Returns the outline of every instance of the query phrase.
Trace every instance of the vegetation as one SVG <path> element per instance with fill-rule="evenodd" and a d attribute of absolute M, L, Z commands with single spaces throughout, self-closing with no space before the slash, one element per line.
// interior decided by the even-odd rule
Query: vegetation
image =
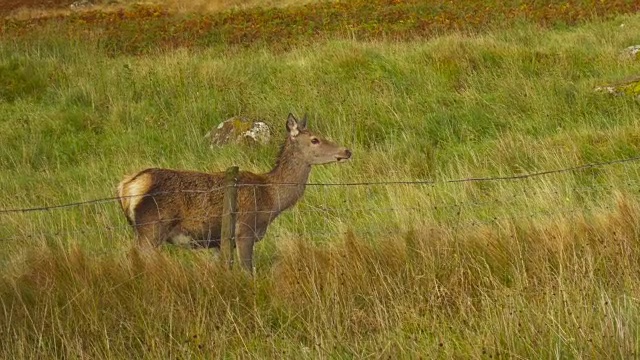
<path fill-rule="evenodd" d="M 631 358 L 639 356 L 640 240 L 638 162 L 630 161 L 516 180 L 450 182 L 456 179 L 505 176 L 636 157 L 640 149 L 638 100 L 592 91 L 596 85 L 638 75 L 640 61 L 619 57 L 620 50 L 638 42 L 640 15 L 598 12 L 600 2 L 575 1 L 563 5 L 571 9 L 596 9 L 570 21 L 557 6 L 535 1 L 554 21 L 542 22 L 535 16 L 478 20 L 479 26 L 397 31 L 391 14 L 370 30 L 342 33 L 329 21 L 317 32 L 307 33 L 277 25 L 335 8 L 354 6 L 354 14 L 398 10 L 402 16 L 427 7 L 416 2 L 386 3 L 371 9 L 357 2 L 311 3 L 302 7 L 262 8 L 205 14 L 177 13 L 157 7 L 126 7 L 116 25 L 105 25 L 117 12 L 85 12 L 30 20 L 2 19 L 0 48 L 0 209 L 30 208 L 96 199 L 106 200 L 45 211 L 0 212 L 0 358 L 223 358 L 230 357 L 345 358 L 452 358 Z M 354 150 L 351 162 L 314 169 L 303 201 L 272 224 L 265 239 L 256 246 L 256 278 L 222 268 L 208 252 L 163 247 L 158 254 L 143 255 L 132 249 L 133 235 L 113 197 L 116 183 L 126 174 L 151 166 L 218 172 L 234 164 L 253 172 L 269 169 L 278 146 L 209 149 L 203 135 L 222 120 L 237 115 L 262 118 L 276 129 L 283 129 L 288 112 L 309 113 L 309 126 Z M 476 2 L 451 2 L 429 12 L 464 11 L 481 16 Z M 433 184 L 328 186 L 319 184 L 399 181 L 432 180 Z M 199 37 L 191 25 L 169 31 L 169 24 L 194 24 L 228 18 Z M 249 20 L 260 25 L 258 41 L 220 34 L 239 34 Z M 500 9 L 498 3 L 485 5 L 494 13 L 509 14 L 523 6 L 515 1 Z M 620 13 L 636 11 L 635 2 L 611 2 Z M 162 9 L 159 18 L 139 16 L 150 9 Z"/>
<path fill-rule="evenodd" d="M 498 27 L 504 27 L 524 22 L 536 23 L 542 26 L 565 26 L 614 15 L 640 11 L 640 2 L 625 0 L 577 0 L 562 2 L 548 0 L 532 2 L 508 1 L 451 1 L 438 4 L 417 0 L 400 1 L 394 0 L 356 0 L 341 1 L 310 2 L 302 6 L 267 7 L 251 6 L 241 11 L 191 12 L 176 13 L 175 6 L 167 7 L 163 2 L 149 5 L 135 5 L 113 8 L 109 12 L 101 9 L 46 15 L 27 20 L 11 17 L 0 22 L 0 34 L 12 37 L 31 39 L 55 32 L 65 38 L 98 43 L 97 48 L 113 55 L 145 53 L 151 51 L 181 47 L 197 48 L 232 45 L 248 46 L 256 44 L 287 51 L 296 46 L 336 38 L 367 40 L 384 38 L 390 40 L 404 40 L 436 36 L 454 31 L 472 33 Z"/>

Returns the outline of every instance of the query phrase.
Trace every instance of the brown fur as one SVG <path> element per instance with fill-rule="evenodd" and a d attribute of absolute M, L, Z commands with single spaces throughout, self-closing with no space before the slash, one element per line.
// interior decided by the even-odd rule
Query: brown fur
<path fill-rule="evenodd" d="M 188 238 L 190 246 L 205 247 L 219 247 L 220 241 L 222 207 L 224 192 L 224 173 L 205 173 L 154 168 L 150 168 L 125 178 L 118 186 L 117 190 L 121 205 L 130 224 L 135 228 L 139 244 L 157 246 L 165 242 L 184 244 Z M 306 130 L 306 118 L 299 122 L 290 113 L 287 123 L 288 135 L 282 147 L 275 166 L 269 173 L 259 174 L 240 172 L 238 179 L 238 209 L 236 227 L 236 240 L 242 265 L 248 270 L 252 269 L 253 244 L 263 238 L 269 225 L 281 212 L 294 205 L 303 194 L 312 164 L 322 164 L 347 159 L 352 155 L 349 150 L 320 138 Z"/>

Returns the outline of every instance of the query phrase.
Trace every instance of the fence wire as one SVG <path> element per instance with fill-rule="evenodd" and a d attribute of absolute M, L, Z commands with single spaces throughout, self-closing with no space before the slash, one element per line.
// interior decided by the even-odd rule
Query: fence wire
<path fill-rule="evenodd" d="M 309 183 L 304 185 L 320 188 L 320 192 L 311 190 L 314 201 L 302 202 L 289 211 L 285 221 L 302 225 L 291 230 L 269 230 L 267 237 L 273 239 L 298 237 L 325 240 L 343 237 L 347 228 L 357 236 L 380 237 L 399 236 L 411 226 L 413 221 L 421 221 L 420 225 L 438 226 L 445 230 L 489 226 L 504 222 L 533 221 L 559 216 L 567 217 L 584 215 L 594 211 L 612 210 L 611 204 L 598 204 L 592 194 L 610 194 L 618 190 L 640 192 L 640 179 L 635 179 L 635 172 L 625 179 L 618 179 L 613 183 L 577 186 L 573 184 L 539 194 L 526 185 L 522 190 L 523 197 L 513 196 L 503 198 L 496 194 L 470 199 L 456 199 L 449 202 L 420 204 L 413 201 L 394 205 L 391 192 L 380 193 L 386 203 L 380 205 L 364 206 L 358 201 L 328 204 L 329 187 L 374 187 L 387 186 L 397 191 L 404 191 L 405 187 L 477 182 L 511 181 L 586 170 L 601 167 L 636 162 L 640 157 L 628 158 L 531 173 L 496 177 L 475 177 L 434 181 L 427 180 L 333 183 Z M 29 214 L 30 224 L 25 228 L 17 218 L 7 218 L 16 226 L 0 226 L 0 241 L 33 241 L 57 239 L 61 237 L 92 240 L 112 240 L 131 233 L 131 226 L 127 224 L 118 209 L 104 207 L 110 204 L 128 198 L 157 196 L 179 193 L 207 193 L 223 191 L 227 186 L 220 186 L 205 190 L 187 190 L 120 197 L 111 197 L 53 205 L 0 210 L 0 218 L 4 215 Z M 69 218 L 58 222 L 50 210 L 79 209 L 78 218 Z M 529 196 L 555 196 L 552 201 L 536 208 L 527 205 Z M 559 195 L 582 195 L 591 199 L 585 203 L 579 202 L 566 207 Z M 277 184 L 238 184 L 239 187 L 277 186 L 300 186 L 300 184 L 281 183 Z M 203 218 L 192 217 L 187 220 L 209 222 L 226 215 L 208 214 Z M 146 222 L 137 226 L 185 220 L 180 217 Z M 313 226 L 305 227 L 308 218 L 315 219 L 320 218 L 323 227 Z M 370 197 L 373 192 L 359 195 L 369 200 L 369 204 L 375 203 Z M 270 213 L 270 210 L 255 210 L 248 213 Z M 382 224 L 382 219 L 392 219 Z"/>
<path fill-rule="evenodd" d="M 499 216 L 490 216 L 484 219 L 473 218 L 449 223 L 428 220 L 427 224 L 431 226 L 440 226 L 444 225 L 444 229 L 456 229 L 481 227 L 495 224 L 505 221 L 514 223 L 522 221 L 533 222 L 556 217 L 560 214 L 565 218 L 587 214 L 591 212 L 605 210 L 610 211 L 614 209 L 610 206 L 600 206 L 576 207 L 568 206 L 551 209 L 532 211 L 516 214 L 507 214 Z M 0 242 L 43 240 L 62 237 L 101 239 L 113 239 L 118 236 L 131 232 L 131 226 L 123 223 L 104 226 L 95 226 L 95 224 L 82 224 L 88 227 L 71 229 L 59 228 L 52 228 L 45 232 L 35 233 L 27 233 L 6 237 L 0 237 Z M 346 230 L 335 229 L 321 231 L 315 230 L 310 233 L 302 232 L 270 233 L 268 237 L 274 239 L 289 239 L 298 237 L 322 240 L 341 238 Z M 404 229 L 398 226 L 391 226 L 392 229 L 371 228 L 361 229 L 349 227 L 348 230 L 359 236 L 374 236 L 378 237 L 387 236 L 395 237 L 403 235 L 410 228 Z M 147 222 L 143 225 L 163 223 L 172 221 L 177 219 L 165 219 L 157 221 Z M 193 239 L 191 243 L 209 243 L 215 239 Z M 403 211 L 407 209 L 393 209 L 393 211 Z M 201 220 L 198 218 L 188 218 L 192 220 Z M 202 220 L 211 220 L 211 218 L 202 218 Z M 236 237 L 235 240 L 241 240 L 241 237 Z"/>
<path fill-rule="evenodd" d="M 455 179 L 435 180 L 410 180 L 388 181 L 352 182 L 336 183 L 312 183 L 300 184 L 296 183 L 238 184 L 234 186 L 241 187 L 287 187 L 304 185 L 308 187 L 318 186 L 323 187 L 379 186 L 404 185 L 431 186 L 441 184 L 448 184 L 478 182 L 490 182 L 520 180 L 556 174 L 574 172 L 603 167 L 633 162 L 640 160 L 640 156 L 626 158 L 585 164 L 564 168 L 540 171 L 530 173 L 491 177 L 472 177 Z M 15 213 L 38 212 L 44 212 L 54 210 L 79 207 L 82 206 L 116 202 L 129 198 L 158 196 L 162 195 L 180 193 L 211 193 L 223 190 L 228 186 L 219 186 L 205 190 L 184 190 L 160 192 L 156 192 L 148 194 L 131 195 L 122 197 L 116 196 L 53 205 L 49 205 L 21 208 L 0 209 L 0 216 Z"/>
<path fill-rule="evenodd" d="M 597 210 L 611 210 L 611 206 L 562 206 L 546 209 L 512 212 L 500 212 L 500 209 L 507 209 L 520 201 L 517 197 L 505 200 L 499 199 L 468 202 L 463 201 L 444 205 L 388 207 L 330 207 L 326 205 L 315 206 L 308 204 L 304 204 L 291 210 L 291 217 L 310 215 L 309 218 L 322 218 L 326 226 L 330 219 L 339 219 L 341 225 L 348 224 L 354 219 L 360 218 L 362 214 L 368 214 L 373 219 L 387 218 L 393 213 L 412 213 L 412 217 L 409 221 L 424 217 L 425 224 L 447 228 L 460 228 L 475 227 L 493 224 L 502 221 L 533 221 L 560 215 L 564 217 L 580 214 L 584 214 Z M 87 219 L 81 222 L 68 221 L 57 227 L 49 227 L 46 231 L 40 232 L 21 231 L 23 234 L 6 237 L 0 237 L 0 241 L 9 241 L 54 238 L 62 236 L 78 238 L 96 238 L 111 239 L 119 235 L 130 233 L 132 227 L 119 217 L 115 218 L 102 218 L 109 224 L 100 224 L 100 222 Z M 271 232 L 270 237 L 275 238 L 298 236 L 320 239 L 328 239 L 340 237 L 343 231 L 338 228 L 329 230 L 325 228 L 321 232 L 314 228 L 311 232 L 301 231 L 284 235 Z M 367 229 L 349 228 L 355 233 L 362 236 L 369 235 L 385 236 L 398 235 L 402 227 L 392 222 L 389 226 L 392 230 L 381 229 L 375 224 Z M 614 189 L 614 186 L 587 186 L 571 190 L 578 193 L 587 193 Z M 225 215 L 210 214 L 205 217 L 191 217 L 186 220 L 210 222 Z M 183 220 L 185 218 L 169 218 L 141 223 L 137 226 L 151 225 Z M 479 209 L 491 210 L 488 215 L 477 217 Z M 634 190 L 640 189 L 640 182 L 627 182 L 627 185 L 633 185 Z M 440 219 L 433 217 L 433 214 L 444 214 Z M 94 210 L 94 215 L 99 216 L 104 213 Z M 255 211 L 255 213 L 267 213 L 270 211 Z M 469 219 L 468 214 L 473 215 Z"/>

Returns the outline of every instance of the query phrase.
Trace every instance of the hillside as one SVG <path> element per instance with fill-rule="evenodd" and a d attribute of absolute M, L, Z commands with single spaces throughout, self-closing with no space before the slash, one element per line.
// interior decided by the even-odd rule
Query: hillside
<path fill-rule="evenodd" d="M 54 11 L 65 9 L 68 2 L 54 1 L 44 2 L 51 8 L 31 13 L 28 9 L 42 9 L 43 5 L 23 8 L 23 16 L 9 16 L 0 22 L 0 33 L 10 37 L 26 39 L 54 33 L 66 39 L 95 42 L 100 49 L 112 54 L 138 54 L 159 49 L 194 48 L 235 45 L 245 46 L 258 45 L 287 50 L 297 45 L 334 38 L 365 40 L 383 39 L 392 40 L 407 40 L 432 37 L 452 32 L 475 33 L 493 29 L 509 27 L 519 23 L 534 23 L 544 27 L 573 25 L 595 19 L 607 19 L 619 14 L 632 13 L 640 10 L 640 3 L 624 0 L 601 1 L 577 0 L 565 2 L 549 1 L 523 2 L 493 2 L 455 1 L 436 4 L 416 0 L 404 1 L 384 0 L 364 1 L 318 1 L 286 6 L 287 1 L 274 1 L 272 6 L 251 6 L 251 1 L 240 8 L 235 1 L 223 2 L 217 6 L 199 7 L 197 2 L 188 7 L 165 2 L 145 3 L 124 2 L 82 7 L 75 11 Z M 15 4 L 10 2 L 0 9 L 15 9 Z"/>
<path fill-rule="evenodd" d="M 114 4 L 78 11 L 62 8 L 12 11 L 0 21 L 0 326 L 0 358 L 365 358 L 634 358 L 639 354 L 640 216 L 640 109 L 636 97 L 593 91 L 597 87 L 639 75 L 640 61 L 623 50 L 640 42 L 640 17 L 637 2 L 615 1 L 549 2 L 442 2 L 438 7 L 415 1 L 274 3 L 269 7 L 186 9 L 163 3 L 140 5 Z M 114 197 L 115 186 L 125 175 L 149 167 L 221 172 L 231 165 L 255 172 L 267 172 L 275 161 L 288 113 L 309 114 L 309 127 L 354 151 L 350 162 L 314 167 L 303 200 L 276 220 L 256 248 L 256 277 L 223 268 L 208 251 L 189 251 L 168 245 L 151 255 L 133 249 L 134 237 Z M 203 136 L 221 121 L 236 115 L 262 119 L 273 128 L 275 140 L 265 147 L 229 146 L 211 149 Z"/>

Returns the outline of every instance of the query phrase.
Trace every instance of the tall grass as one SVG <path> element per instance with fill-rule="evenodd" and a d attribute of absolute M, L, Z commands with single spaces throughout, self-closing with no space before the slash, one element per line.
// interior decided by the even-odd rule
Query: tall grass
<path fill-rule="evenodd" d="M 616 210 L 595 214 L 593 218 L 559 216 L 548 222 L 502 220 L 499 225 L 460 230 L 444 226 L 421 229 L 376 240 L 375 244 L 350 234 L 326 247 L 315 246 L 301 238 L 281 242 L 273 267 L 259 271 L 255 279 L 219 267 L 206 253 L 162 254 L 145 259 L 134 252 L 102 257 L 75 246 L 49 245 L 25 250 L 20 267 L 2 278 L 3 342 L 1 352 L 4 357 L 138 358 L 285 357 L 293 358 L 358 357 L 475 357 L 551 357 L 630 358 L 638 355 L 638 303 L 634 295 L 638 290 L 638 203 L 620 198 Z"/>
<path fill-rule="evenodd" d="M 312 183 L 432 179 L 435 186 L 310 186 L 302 202 L 274 223 L 257 249 L 257 278 L 222 270 L 207 252 L 188 252 L 168 247 L 147 258 L 131 250 L 132 234 L 115 203 L 109 202 L 42 212 L 0 214 L 0 263 L 3 269 L 0 284 L 0 353 L 7 358 L 62 357 L 74 358 L 347 357 L 607 357 L 630 358 L 638 354 L 638 210 L 638 164 L 630 163 L 516 181 L 445 183 L 448 179 L 516 174 L 635 156 L 640 146 L 637 101 L 623 97 L 611 98 L 593 92 L 594 85 L 638 73 L 640 63 L 619 58 L 619 50 L 636 42 L 640 17 L 633 16 L 561 30 L 544 30 L 524 24 L 510 30 L 471 37 L 453 34 L 432 40 L 402 43 L 334 41 L 278 52 L 260 48 L 159 52 L 137 57 L 104 55 L 95 44 L 57 40 L 55 36 L 27 42 L 0 40 L 0 184 L 2 209 L 47 205 L 113 196 L 113 188 L 124 174 L 149 166 L 216 171 L 234 164 L 251 171 L 268 171 L 278 147 L 209 149 L 202 136 L 222 119 L 239 114 L 265 119 L 279 133 L 288 112 L 310 114 L 309 126 L 353 149 L 353 162 L 314 169 Z"/>

